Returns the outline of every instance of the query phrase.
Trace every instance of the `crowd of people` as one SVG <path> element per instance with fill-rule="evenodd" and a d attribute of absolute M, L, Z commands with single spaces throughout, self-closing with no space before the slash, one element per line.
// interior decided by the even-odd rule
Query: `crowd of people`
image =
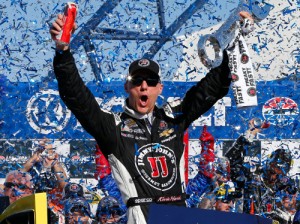
<path fill-rule="evenodd" d="M 292 166 L 291 152 L 287 149 L 281 148 L 274 150 L 268 159 L 261 165 L 259 160 L 255 165 L 246 162 L 245 158 L 251 155 L 252 141 L 258 133 L 269 126 L 267 122 L 258 126 L 251 120 L 247 132 L 239 137 L 229 149 L 225 150 L 222 158 L 215 155 L 213 135 L 204 127 L 200 136 L 201 150 L 197 175 L 188 181 L 185 177 L 188 160 L 184 157 L 187 145 L 182 141 L 190 124 L 211 108 L 216 102 L 227 94 L 232 81 L 227 53 L 224 49 L 222 62 L 217 68 L 212 68 L 205 77 L 187 91 L 183 100 L 170 103 L 161 108 L 156 107 L 156 100 L 163 90 L 159 66 L 155 61 L 143 58 L 130 63 L 124 88 L 128 95 L 123 112 L 118 114 L 101 109 L 93 94 L 85 85 L 78 72 L 70 47 L 57 43 L 54 61 L 54 70 L 58 83 L 58 87 L 61 98 L 76 117 L 86 131 L 94 137 L 97 143 L 95 152 L 96 164 L 95 178 L 99 181 L 98 187 L 104 194 L 94 212 L 91 206 L 91 200 L 85 196 L 87 191 L 80 183 L 71 182 L 63 163 L 59 162 L 59 156 L 46 140 L 42 140 L 39 147 L 21 169 L 9 172 L 6 177 L 1 194 L 8 197 L 11 204 L 23 197 L 40 192 L 47 192 L 50 223 L 117 223 L 142 224 L 147 223 L 149 207 L 152 203 L 159 203 L 203 209 L 211 209 L 226 212 L 236 212 L 252 214 L 277 220 L 281 224 L 292 223 L 295 214 L 296 224 L 299 218 L 297 204 L 298 185 L 288 174 Z M 50 30 L 52 39 L 56 40 L 64 24 L 63 15 L 58 15 Z M 240 15 L 243 20 L 253 20 L 249 14 L 241 11 Z"/>
<path fill-rule="evenodd" d="M 73 183 L 67 174 L 67 170 L 63 163 L 60 162 L 59 155 L 54 149 L 52 144 L 47 144 L 48 139 L 42 139 L 40 143 L 39 147 L 35 148 L 30 158 L 24 163 L 20 169 L 11 171 L 7 174 L 3 185 L 0 184 L 0 197 L 7 197 L 9 201 L 9 205 L 14 203 L 19 199 L 37 193 L 46 192 L 48 205 L 48 224 L 55 224 L 91 223 L 121 223 L 126 223 L 125 209 L 114 196 L 110 183 L 105 184 L 105 189 L 100 187 L 102 182 L 99 180 L 99 188 L 106 194 L 101 198 L 96 192 L 91 192 L 83 185 L 79 183 Z M 99 179 L 98 174 L 103 173 L 105 169 L 105 164 L 101 161 L 101 166 L 104 165 L 102 169 L 96 169 L 95 177 Z M 95 193 L 101 199 L 96 205 L 96 209 L 92 210 Z M 99 156 L 96 156 L 96 162 L 99 164 L 98 160 Z M 6 223 L 10 223 L 9 217 Z M 102 174 L 101 180 L 105 177 Z M 110 194 L 106 193 L 108 190 Z"/>
<path fill-rule="evenodd" d="M 251 147 L 256 134 L 269 126 L 264 123 L 259 127 L 254 127 L 253 118 L 249 123 L 249 129 L 236 140 L 230 148 L 224 151 L 224 156 L 215 156 L 214 147 L 214 138 L 209 132 L 205 125 L 199 139 L 201 151 L 198 163 L 198 174 L 187 182 L 186 194 L 190 196 L 185 199 L 186 206 L 191 208 L 208 209 L 226 212 L 236 212 L 257 215 L 275 220 L 282 224 L 299 223 L 299 217 L 296 213 L 298 209 L 298 186 L 294 179 L 290 178 L 288 174 L 292 166 L 292 156 L 290 150 L 281 148 L 274 150 L 264 162 L 258 161 L 250 166 L 244 158 L 251 155 Z M 48 217 L 49 223 L 69 224 L 74 223 L 129 223 L 127 215 L 128 205 L 124 203 L 121 192 L 113 176 L 109 162 L 97 144 L 95 148 L 95 177 L 98 181 L 98 187 L 104 194 L 94 210 L 92 208 L 91 199 L 87 197 L 88 191 L 82 184 L 71 182 L 64 167 L 59 160 L 59 156 L 50 144 L 45 139 L 40 141 L 40 145 L 28 160 L 23 164 L 22 169 L 10 171 L 6 177 L 0 195 L 8 197 L 10 205 L 20 198 L 39 192 L 46 192 L 48 200 Z"/>

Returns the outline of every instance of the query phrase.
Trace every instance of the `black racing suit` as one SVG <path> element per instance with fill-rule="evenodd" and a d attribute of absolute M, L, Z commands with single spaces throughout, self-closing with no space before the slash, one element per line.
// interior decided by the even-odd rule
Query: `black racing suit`
<path fill-rule="evenodd" d="M 183 140 L 184 132 L 190 124 L 208 110 L 220 99 L 228 93 L 231 80 L 227 54 L 225 52 L 223 63 L 218 67 L 213 69 L 200 81 L 187 92 L 183 100 L 176 105 L 167 104 L 162 108 L 155 107 L 153 114 L 154 119 L 152 124 L 146 119 L 126 105 L 123 113 L 117 114 L 102 110 L 91 92 L 85 85 L 80 77 L 72 55 L 70 51 L 57 52 L 54 61 L 54 70 L 58 83 L 59 92 L 62 99 L 79 121 L 85 130 L 94 137 L 103 153 L 109 160 L 113 175 L 118 185 L 125 203 L 131 198 L 141 197 L 134 202 L 151 202 L 150 197 L 162 202 L 170 199 L 158 198 L 162 196 L 173 196 L 184 195 L 185 189 L 184 177 L 185 169 L 184 149 Z M 146 223 L 148 205 L 139 205 L 128 208 L 128 223 Z M 185 204 L 183 200 L 177 204 Z"/>

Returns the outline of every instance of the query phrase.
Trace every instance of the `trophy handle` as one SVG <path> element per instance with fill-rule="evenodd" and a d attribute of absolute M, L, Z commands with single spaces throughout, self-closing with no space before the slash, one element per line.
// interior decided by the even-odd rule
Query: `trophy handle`
<path fill-rule="evenodd" d="M 223 56 L 222 47 L 219 42 L 218 37 L 212 34 L 206 34 L 208 35 L 201 36 L 201 37 L 198 43 L 198 54 L 202 63 L 208 68 L 216 67 L 220 64 L 221 64 Z M 210 59 L 207 53 L 206 48 L 207 43 L 210 43 L 212 46 L 214 53 L 214 60 Z"/>
<path fill-rule="evenodd" d="M 229 44 L 235 37 L 235 32 L 238 27 L 237 21 L 239 21 L 240 17 L 239 12 L 244 11 L 251 13 L 254 17 L 254 19 L 259 21 L 267 17 L 270 11 L 273 7 L 272 5 L 265 3 L 260 3 L 257 1 L 253 1 L 249 0 L 251 4 L 246 4 L 249 2 L 246 0 L 240 0 L 238 7 L 233 11 L 229 17 L 215 33 L 201 36 L 198 42 L 198 54 L 202 63 L 208 68 L 213 68 L 218 66 L 222 63 L 223 57 L 223 50 L 227 48 Z M 215 57 L 214 59 L 210 59 L 207 53 L 206 48 L 209 41 L 213 48 Z M 263 4 L 263 6 L 260 5 Z"/>

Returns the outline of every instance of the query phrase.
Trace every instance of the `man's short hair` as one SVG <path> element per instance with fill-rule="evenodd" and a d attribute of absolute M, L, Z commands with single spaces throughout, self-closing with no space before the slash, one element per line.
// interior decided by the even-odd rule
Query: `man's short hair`
<path fill-rule="evenodd" d="M 6 180 L 7 180 L 9 176 L 19 176 L 21 174 L 23 178 L 24 176 L 26 179 L 30 184 L 30 188 L 34 188 L 34 183 L 33 183 L 31 174 L 27 172 L 24 172 L 20 170 L 11 170 L 13 171 L 9 171 L 6 175 L 5 181 Z"/>

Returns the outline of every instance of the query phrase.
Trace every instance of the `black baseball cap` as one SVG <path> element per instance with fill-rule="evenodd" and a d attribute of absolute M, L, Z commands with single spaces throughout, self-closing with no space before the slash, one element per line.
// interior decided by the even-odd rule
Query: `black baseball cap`
<path fill-rule="evenodd" d="M 151 75 L 155 75 L 159 77 L 160 77 L 160 68 L 158 64 L 154 61 L 150 59 L 143 58 L 141 59 L 136 60 L 130 64 L 129 69 L 129 74 L 130 76 L 134 76 L 137 72 L 144 71 L 142 72 Z"/>
<path fill-rule="evenodd" d="M 84 197 L 84 192 L 83 188 L 80 184 L 74 183 L 67 183 L 69 184 L 65 185 L 64 189 L 63 193 L 64 191 L 64 199 L 72 198 L 83 197 Z"/>

